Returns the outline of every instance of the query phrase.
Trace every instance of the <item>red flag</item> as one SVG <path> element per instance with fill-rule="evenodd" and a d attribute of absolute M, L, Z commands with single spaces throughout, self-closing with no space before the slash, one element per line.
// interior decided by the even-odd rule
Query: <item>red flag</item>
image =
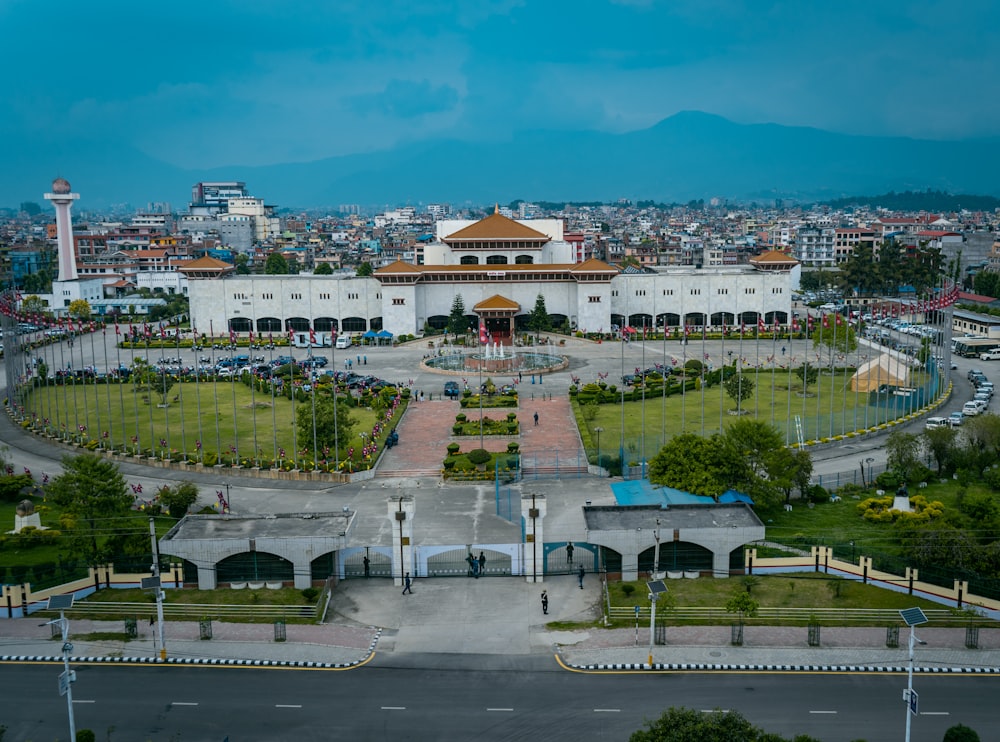
<path fill-rule="evenodd" d="M 116 319 L 115 322 L 115 332 L 116 336 L 120 336 L 121 332 L 120 333 L 120 329 Z"/>
<path fill-rule="evenodd" d="M 229 333 L 230 343 L 234 345 L 236 344 L 236 334 L 234 329 L 230 328 Z"/>
<path fill-rule="evenodd" d="M 310 344 L 315 345 L 316 343 L 316 334 L 314 329 L 310 328 L 309 332 L 309 336 Z"/>
<path fill-rule="evenodd" d="M 798 332 L 799 330 L 799 322 L 797 318 L 793 317 L 792 320 L 792 328 L 794 332 Z"/>
<path fill-rule="evenodd" d="M 773 324 L 775 333 L 776 332 L 778 332 L 780 328 L 780 323 L 778 318 L 777 315 L 775 315 Z"/>
<path fill-rule="evenodd" d="M 824 328 L 828 328 L 829 324 L 828 315 L 824 313 L 822 316 L 822 325 Z"/>
<path fill-rule="evenodd" d="M 485 345 L 487 342 L 487 335 L 486 326 L 484 321 L 480 321 L 479 332 L 479 339 L 480 343 Z"/>
<path fill-rule="evenodd" d="M 745 324 L 741 319 L 740 328 L 740 332 L 741 338 L 745 333 Z"/>
<path fill-rule="evenodd" d="M 727 331 L 725 320 L 723 320 L 722 327 L 722 334 L 725 335 Z"/>
<path fill-rule="evenodd" d="M 288 329 L 288 340 L 290 344 L 293 343 L 294 339 L 294 331 L 290 326 Z"/>
<path fill-rule="evenodd" d="M 254 338 L 254 334 L 252 328 L 249 332 L 249 341 L 252 345 Z"/>
<path fill-rule="evenodd" d="M 764 332 L 765 330 L 765 326 L 764 321 L 762 316 L 759 316 L 758 321 L 758 332 Z"/>
<path fill-rule="evenodd" d="M 151 336 L 151 328 L 148 324 L 144 324 L 144 333 L 146 338 L 149 339 Z"/>

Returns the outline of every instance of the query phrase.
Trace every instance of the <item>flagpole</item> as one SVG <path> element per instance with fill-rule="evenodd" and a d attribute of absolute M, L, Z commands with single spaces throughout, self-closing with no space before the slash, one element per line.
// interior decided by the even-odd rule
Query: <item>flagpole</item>
<path fill-rule="evenodd" d="M 129 346 L 130 354 L 130 376 L 133 393 L 133 418 L 135 426 L 135 436 L 136 454 L 138 454 L 140 437 L 140 430 L 137 380 L 134 353 L 134 348 L 136 341 L 136 334 L 133 326 L 130 320 L 129 326 L 130 334 Z"/>
<path fill-rule="evenodd" d="M 707 316 L 703 311 L 700 315 L 702 326 L 702 346 L 701 350 L 702 354 L 702 369 L 701 392 L 701 436 L 705 437 L 705 399 L 707 380 L 708 355 L 706 351 Z"/>
<path fill-rule="evenodd" d="M 315 361 L 313 347 L 316 341 L 315 329 L 310 329 L 310 333 L 309 337 L 310 341 L 309 356 L 310 360 L 309 369 L 310 389 L 312 421 L 313 443 L 313 468 L 315 471 L 318 461 L 318 447 L 316 417 L 316 405 L 315 394 L 316 380 Z"/>
<path fill-rule="evenodd" d="M 666 424 L 665 426 L 666 416 L 665 404 L 666 402 L 666 392 L 668 380 L 667 373 L 668 371 L 666 345 L 666 317 L 664 312 L 662 328 L 662 367 L 661 374 L 662 378 L 661 401 L 661 449 L 666 443 L 665 436 Z M 597 465 L 600 466 L 600 461 Z"/>
<path fill-rule="evenodd" d="M 236 387 L 237 375 L 238 371 L 235 361 L 234 356 L 236 348 L 236 338 L 231 319 L 227 317 L 227 325 L 229 333 L 230 359 L 233 360 L 232 372 L 228 378 L 231 386 L 231 390 L 233 418 L 233 427 L 234 437 L 233 450 L 234 458 L 233 467 L 238 466 L 240 458 L 239 447 L 239 440 L 237 414 Z"/>
<path fill-rule="evenodd" d="M 97 387 L 96 358 L 96 353 L 94 341 L 95 327 L 93 320 L 91 320 L 89 330 L 91 345 L 91 354 L 93 363 L 94 373 L 93 382 L 95 390 L 95 409 L 97 433 L 97 438 L 99 445 L 103 450 L 103 433 L 101 423 L 99 391 Z"/>
<path fill-rule="evenodd" d="M 296 460 L 297 456 L 297 424 L 296 420 L 297 412 L 296 407 L 297 403 L 297 399 L 295 379 L 295 365 L 293 362 L 290 366 L 290 387 L 292 411 L 293 452 L 292 455 L 293 464 L 297 468 Z M 288 333 L 289 347 L 291 350 L 294 330 L 289 326 Z"/>
<path fill-rule="evenodd" d="M 645 345 L 647 337 L 648 326 L 646 325 L 645 316 L 643 316 L 643 336 L 641 353 L 642 373 L 641 377 L 642 389 L 641 433 L 640 436 L 641 445 L 640 462 L 641 471 L 645 474 L 643 464 L 646 460 L 645 437 L 645 411 L 646 392 L 645 369 Z"/>
<path fill-rule="evenodd" d="M 722 334 L 720 356 L 720 367 L 721 371 L 720 382 L 719 433 L 722 434 L 724 427 L 724 414 L 725 382 L 726 358 L 725 343 L 727 316 L 724 310 L 721 314 L 722 324 Z"/>
<path fill-rule="evenodd" d="M 255 372 L 253 351 L 254 353 L 253 330 L 251 329 L 249 333 L 249 351 L 248 355 L 250 356 L 249 377 L 251 393 L 251 403 L 253 430 L 253 445 L 255 466 L 259 469 L 260 463 L 257 422 L 256 418 L 257 412 L 257 408 L 255 399 L 257 376 Z"/>
<path fill-rule="evenodd" d="M 218 378 L 218 371 L 215 360 L 215 344 L 214 328 L 212 320 L 210 318 L 210 335 L 212 375 L 212 381 L 214 405 L 214 413 L 215 428 L 217 443 L 217 450 L 218 463 L 222 463 L 221 431 L 220 430 L 220 416 L 218 402 L 218 392 L 217 388 Z"/>
<path fill-rule="evenodd" d="M 268 381 L 270 389 L 272 417 L 272 439 L 273 447 L 272 466 L 278 458 L 277 431 L 275 396 L 275 384 L 274 373 L 275 367 L 273 363 L 274 345 L 273 336 L 269 330 L 268 342 L 269 348 L 269 362 Z"/>
<path fill-rule="evenodd" d="M 204 440 L 203 435 L 203 425 L 201 405 L 200 386 L 200 377 L 202 372 L 201 365 L 201 353 L 198 333 L 196 327 L 192 324 L 192 350 L 195 355 L 195 382 L 196 410 L 198 426 L 198 437 L 196 443 L 196 450 L 198 462 L 203 464 L 203 444 Z"/>
<path fill-rule="evenodd" d="M 332 377 L 333 383 L 334 416 L 335 438 L 334 444 L 335 462 L 335 471 L 339 473 L 339 440 L 338 417 L 338 408 L 339 404 L 338 395 L 338 383 L 336 375 L 337 372 L 335 350 L 339 327 L 339 320 L 336 326 L 331 325 L 331 365 L 334 372 Z"/>
<path fill-rule="evenodd" d="M 152 365 L 149 360 L 150 356 L 150 338 L 151 330 L 149 324 L 144 321 L 144 342 L 145 358 L 147 365 L 149 377 L 149 382 L 147 385 L 147 405 L 149 409 L 150 444 L 150 455 L 155 457 L 155 448 L 156 440 L 154 427 L 152 394 L 155 393 L 155 382 L 152 378 Z"/>
<path fill-rule="evenodd" d="M 771 395 L 771 422 L 772 428 L 775 424 L 775 392 L 776 378 L 777 356 L 777 349 L 776 345 L 780 327 L 779 320 L 776 312 L 773 327 L 772 350 L 771 360 L 772 370 Z"/>

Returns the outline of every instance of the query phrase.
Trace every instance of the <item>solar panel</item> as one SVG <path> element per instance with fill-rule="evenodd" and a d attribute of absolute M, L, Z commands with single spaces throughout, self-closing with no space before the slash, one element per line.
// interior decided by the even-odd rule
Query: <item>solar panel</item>
<path fill-rule="evenodd" d="M 663 580 L 655 580 L 647 583 L 647 586 L 651 594 L 656 595 L 667 592 L 667 588 Z"/>
<path fill-rule="evenodd" d="M 74 602 L 74 595 L 72 594 L 58 595 L 51 596 L 48 600 L 47 605 L 47 610 L 66 610 L 72 607 Z"/>
<path fill-rule="evenodd" d="M 903 609 L 899 611 L 900 614 L 907 626 L 914 626 L 927 623 L 928 619 L 919 607 L 915 607 L 913 608 Z"/>

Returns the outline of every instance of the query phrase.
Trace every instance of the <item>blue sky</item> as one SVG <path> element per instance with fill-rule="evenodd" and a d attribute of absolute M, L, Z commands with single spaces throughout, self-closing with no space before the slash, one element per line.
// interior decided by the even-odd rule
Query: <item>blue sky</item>
<path fill-rule="evenodd" d="M 1000 99 L 995 95 L 1000 47 L 995 42 L 1000 5 L 984 0 L 855 1 L 635 0 L 564 2 L 560 0 L 357 0 L 343 1 L 213 0 L 164 2 L 1 0 L 0 27 L 5 31 L 0 53 L 6 88 L 0 99 L 0 141 L 24 153 L 65 135 L 113 147 L 128 144 L 151 156 L 185 168 L 279 163 L 378 150 L 403 142 L 439 137 L 501 141 L 515 131 L 530 129 L 589 129 L 619 132 L 647 127 L 681 110 L 703 110 L 743 123 L 764 122 L 810 126 L 848 133 L 952 139 L 1000 135 Z"/>

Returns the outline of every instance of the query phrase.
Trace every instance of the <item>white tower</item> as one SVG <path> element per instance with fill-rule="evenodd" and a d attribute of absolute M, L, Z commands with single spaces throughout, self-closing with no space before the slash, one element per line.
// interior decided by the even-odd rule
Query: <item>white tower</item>
<path fill-rule="evenodd" d="M 71 187 L 69 182 L 62 178 L 56 178 L 52 184 L 52 193 L 45 193 L 44 198 L 52 202 L 56 211 L 57 240 L 58 248 L 58 281 L 76 281 L 78 277 L 72 230 L 72 222 L 70 213 L 72 202 L 79 198 L 79 194 L 71 193 Z"/>

